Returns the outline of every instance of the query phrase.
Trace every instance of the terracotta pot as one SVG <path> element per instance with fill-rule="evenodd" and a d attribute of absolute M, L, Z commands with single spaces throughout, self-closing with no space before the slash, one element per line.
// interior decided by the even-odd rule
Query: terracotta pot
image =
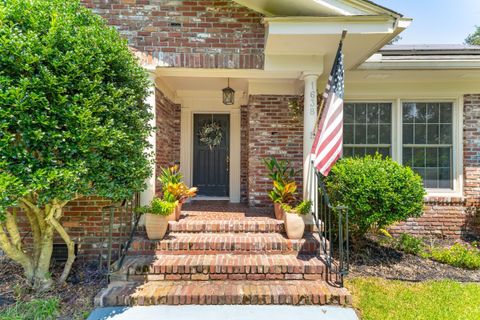
<path fill-rule="evenodd" d="M 275 218 L 279 220 L 283 220 L 284 216 L 284 213 L 280 203 L 275 202 L 274 205 Z"/>
<path fill-rule="evenodd" d="M 178 221 L 179 221 L 181 213 L 182 204 L 179 202 L 175 208 L 175 220 Z"/>
<path fill-rule="evenodd" d="M 163 239 L 167 231 L 168 227 L 168 217 L 162 216 L 163 215 L 146 214 L 145 222 L 145 226 L 148 238 L 152 240 L 159 240 Z"/>
<path fill-rule="evenodd" d="M 285 221 L 285 225 L 287 236 L 290 239 L 301 239 L 303 236 L 305 229 L 305 224 L 304 220 L 302 216 L 295 213 L 284 212 Z"/>
<path fill-rule="evenodd" d="M 170 215 L 166 216 L 167 221 L 177 221 L 176 214 L 176 209 L 174 209 Z"/>

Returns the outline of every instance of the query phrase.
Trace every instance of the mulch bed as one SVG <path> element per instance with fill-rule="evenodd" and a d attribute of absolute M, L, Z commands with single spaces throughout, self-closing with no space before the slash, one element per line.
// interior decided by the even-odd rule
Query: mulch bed
<path fill-rule="evenodd" d="M 351 263 L 349 277 L 381 277 L 381 278 L 415 282 L 419 281 L 432 280 L 450 279 L 463 282 L 480 282 L 480 270 L 468 270 L 451 266 L 402 252 L 390 247 L 381 245 L 373 240 L 368 240 L 359 247 L 351 251 L 350 261 Z"/>
<path fill-rule="evenodd" d="M 75 262 L 67 283 L 55 286 L 51 291 L 39 294 L 36 294 L 29 290 L 25 280 L 22 275 L 21 267 L 4 256 L 0 256 L 0 311 L 13 305 L 18 301 L 29 301 L 33 299 L 46 299 L 56 297 L 60 300 L 60 314 L 58 319 L 84 319 L 86 315 L 93 309 L 93 300 L 96 294 L 107 284 L 105 275 L 98 271 L 95 266 L 90 266 Z M 53 276 L 55 280 L 61 273 L 63 266 L 60 264 L 53 268 Z"/>

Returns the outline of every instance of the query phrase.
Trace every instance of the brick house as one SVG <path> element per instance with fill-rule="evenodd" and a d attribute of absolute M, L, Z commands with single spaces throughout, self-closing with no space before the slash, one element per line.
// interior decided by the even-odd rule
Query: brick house
<path fill-rule="evenodd" d="M 148 100 L 155 115 L 156 134 L 150 138 L 156 153 L 156 169 L 140 201 L 146 205 L 160 189 L 156 179 L 160 167 L 179 164 L 186 183 L 199 187 L 199 198 L 206 200 L 228 200 L 237 212 L 229 213 L 231 218 L 246 208 L 263 208 L 271 206 L 267 193 L 270 186 L 262 159 L 269 156 L 286 159 L 307 172 L 307 156 L 313 140 L 312 133 L 317 115 L 317 94 L 323 91 L 342 30 L 349 30 L 344 45 L 345 69 L 344 155 L 363 155 L 379 152 L 411 167 L 423 177 L 427 192 L 424 216 L 391 227 L 393 233 L 408 232 L 422 236 L 431 236 L 454 239 L 480 233 L 480 47 L 460 45 L 387 45 L 409 25 L 411 20 L 394 11 L 365 0 L 283 0 L 269 1 L 247 0 L 82 0 L 83 4 L 103 17 L 127 39 L 134 53 L 152 77 L 152 93 Z M 318 280 L 324 266 L 319 262 L 310 266 L 300 260 L 285 260 L 280 254 L 268 262 L 269 267 L 287 271 L 265 273 L 256 269 L 258 256 L 251 255 L 255 242 L 268 244 L 269 251 L 286 245 L 281 236 L 258 234 L 247 237 L 225 233 L 212 237 L 201 234 L 190 238 L 181 232 L 225 232 L 240 229 L 246 232 L 258 232 L 260 222 L 264 232 L 279 232 L 284 228 L 273 221 L 251 220 L 240 223 L 200 221 L 194 217 L 191 221 L 172 226 L 171 231 L 177 232 L 177 243 L 152 244 L 140 239 L 132 248 L 142 254 L 149 252 L 163 255 L 163 262 L 131 258 L 119 280 L 139 279 L 176 281 L 205 280 L 285 280 L 293 302 L 300 297 L 295 289 L 304 285 L 308 292 L 321 292 L 321 284 L 290 284 L 290 280 Z M 79 246 L 79 254 L 95 259 L 98 255 L 98 239 L 87 234 L 102 223 L 100 214 L 103 203 L 97 199 L 83 199 L 72 204 L 65 217 L 65 226 L 70 228 Z M 132 303 L 210 303 L 190 294 L 198 285 L 165 283 L 162 290 L 176 293 L 150 301 L 140 294 L 135 298 L 125 296 L 125 286 L 111 287 L 99 294 L 97 301 L 100 305 Z M 242 258 L 222 255 L 213 262 L 203 256 L 194 261 L 203 272 L 189 274 L 180 255 L 189 253 L 185 248 L 203 251 L 209 247 L 213 254 L 223 254 L 228 243 L 233 252 L 245 250 L 250 252 Z M 223 133 L 221 143 L 212 151 L 198 140 L 200 127 L 212 121 L 219 124 Z M 205 291 L 219 290 L 225 294 L 210 299 L 227 299 L 225 303 L 234 303 L 243 296 L 221 290 L 242 291 L 244 287 L 231 287 L 231 283 L 206 284 Z M 289 107 L 290 100 L 305 95 L 303 116 L 295 117 Z M 270 292 L 271 302 L 283 295 L 270 283 L 262 281 L 263 289 L 248 298 L 257 299 L 263 290 Z M 228 86 L 234 90 L 234 102 L 228 106 L 223 103 L 221 90 Z M 337 302 L 344 303 L 348 293 L 331 291 Z M 299 252 L 309 246 L 310 238 L 293 245 Z M 212 272 L 216 263 L 229 266 L 216 273 Z M 327 295 L 314 295 L 312 299 L 325 303 Z M 142 263 L 150 273 L 142 273 L 137 263 Z M 158 289 L 147 283 L 146 292 Z"/>
<path fill-rule="evenodd" d="M 355 155 L 378 151 L 412 167 L 423 176 L 428 192 L 425 215 L 394 227 L 394 231 L 408 231 L 416 234 L 458 237 L 474 230 L 480 196 L 480 134 L 478 126 L 480 117 L 480 89 L 479 84 L 480 48 L 464 46 L 414 46 L 386 45 L 407 27 L 411 21 L 400 14 L 367 1 L 332 1 L 331 5 L 310 0 L 261 2 L 247 0 L 237 1 L 120 0 L 107 2 L 91 0 L 83 0 L 84 4 L 103 17 L 128 39 L 130 45 L 152 77 L 155 87 L 150 102 L 155 113 L 157 133 L 152 139 L 156 147 L 157 168 L 179 163 L 187 184 L 199 186 L 201 197 L 247 203 L 251 206 L 269 206 L 266 191 L 270 187 L 261 159 L 270 155 L 291 160 L 300 167 L 312 141 L 311 133 L 317 110 L 309 110 L 300 121 L 293 118 L 288 106 L 290 100 L 301 93 L 310 98 L 323 90 L 342 28 L 349 30 L 344 49 L 346 65 L 344 154 Z M 224 124 L 225 145 L 213 152 L 205 152 L 198 140 L 198 128 L 209 119 L 217 119 Z M 222 104 L 222 90 L 227 84 L 235 90 L 234 105 Z M 149 189 L 143 195 L 144 202 L 148 202 L 159 187 L 152 178 Z"/>

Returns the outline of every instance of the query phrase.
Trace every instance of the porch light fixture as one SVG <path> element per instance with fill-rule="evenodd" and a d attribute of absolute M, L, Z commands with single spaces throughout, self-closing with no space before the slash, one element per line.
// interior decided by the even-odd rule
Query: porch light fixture
<path fill-rule="evenodd" d="M 227 87 L 223 89 L 222 88 L 223 96 L 223 104 L 228 105 L 233 105 L 234 103 L 235 92 L 229 85 L 229 77 L 228 80 Z"/>

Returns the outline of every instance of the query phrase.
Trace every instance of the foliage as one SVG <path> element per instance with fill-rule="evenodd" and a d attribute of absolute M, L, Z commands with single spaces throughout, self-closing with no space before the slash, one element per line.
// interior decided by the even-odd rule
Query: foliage
<path fill-rule="evenodd" d="M 175 209 L 178 203 L 176 202 L 172 202 L 162 199 L 158 198 L 154 198 L 151 203 L 147 210 L 148 213 L 156 215 L 169 216 Z"/>
<path fill-rule="evenodd" d="M 396 319 L 409 320 L 428 320 L 432 319 L 441 320 L 473 320 L 480 319 L 480 283 L 462 283 L 449 280 L 437 281 L 430 281 L 415 283 L 375 278 L 355 278 L 347 280 L 346 285 L 353 297 L 353 305 L 360 313 L 363 320 L 392 320 Z"/>
<path fill-rule="evenodd" d="M 32 300 L 28 302 L 18 302 L 13 306 L 6 309 L 0 312 L 0 320 L 52 320 L 57 318 L 59 307 L 59 300 L 56 298 L 52 298 L 43 300 L 39 299 Z"/>
<path fill-rule="evenodd" d="M 161 183 L 163 188 L 164 188 L 169 184 L 177 184 L 181 182 L 183 177 L 179 170 L 179 166 L 178 165 L 174 165 L 174 166 L 167 168 L 160 168 L 160 173 L 159 178 L 158 178 Z"/>
<path fill-rule="evenodd" d="M 274 157 L 263 160 L 266 167 L 269 172 L 269 177 L 272 181 L 273 185 L 273 188 L 268 194 L 270 198 L 273 202 L 290 204 L 295 200 L 297 186 L 295 182 L 295 179 L 302 170 L 296 170 L 291 166 L 289 161 L 283 160 L 278 160 Z"/>
<path fill-rule="evenodd" d="M 302 171 L 300 170 L 296 171 L 293 167 L 288 160 L 278 160 L 274 157 L 270 157 L 263 160 L 266 167 L 269 172 L 269 178 L 273 181 L 283 181 L 287 183 L 294 180 L 298 175 Z"/>
<path fill-rule="evenodd" d="M 341 205 L 349 207 L 349 224 L 352 236 L 362 238 L 368 231 L 382 229 L 396 222 L 404 220 L 410 217 L 417 217 L 422 215 L 424 190 L 421 178 L 408 167 L 404 167 L 388 158 L 383 159 L 379 154 L 375 156 L 367 156 L 363 158 L 345 158 L 338 161 L 332 169 L 331 174 L 324 180 L 333 205 Z"/>
<path fill-rule="evenodd" d="M 182 181 L 183 177 L 179 170 L 179 166 L 177 165 L 167 168 L 160 168 L 161 174 L 160 172 L 159 180 L 162 185 L 163 196 L 165 200 L 170 201 L 178 201 L 182 203 L 188 198 L 196 196 L 198 189 L 195 187 L 190 188 Z"/>
<path fill-rule="evenodd" d="M 65 280 L 75 257 L 73 242 L 60 222 L 63 215 L 62 209 L 69 201 L 84 196 L 94 195 L 117 200 L 128 198 L 145 187 L 144 181 L 151 173 L 150 155 L 145 152 L 149 146 L 148 139 L 153 129 L 148 123 L 152 116 L 145 101 L 150 86 L 147 74 L 138 64 L 127 45 L 115 29 L 107 26 L 105 21 L 83 6 L 79 0 L 66 1 L 60 0 L 0 1 L 0 214 L 5 222 L 0 228 L 0 246 L 7 255 L 22 265 L 29 281 L 36 287 L 48 288 L 51 284 L 49 272 L 53 235 L 56 231 L 68 245 L 69 257 L 60 280 Z M 30 223 L 34 246 L 31 252 L 22 247 L 15 215 L 4 210 L 11 206 L 21 206 Z"/>
<path fill-rule="evenodd" d="M 18 200 L 20 198 L 26 194 L 27 192 L 20 179 L 12 175 L 7 172 L 3 172 L 0 168 L 0 222 L 5 220 L 5 213 L 7 209 L 15 204 Z"/>
<path fill-rule="evenodd" d="M 428 255 L 431 259 L 439 262 L 458 267 L 469 269 L 480 269 L 480 250 L 475 242 L 472 246 L 463 245 L 459 243 L 455 243 L 454 245 L 449 248 L 435 247 L 430 248 Z"/>
<path fill-rule="evenodd" d="M 179 183 L 174 183 L 176 184 L 170 183 L 168 184 L 166 189 L 166 193 L 171 194 L 175 199 L 181 203 L 182 203 L 188 199 L 188 198 L 196 196 L 196 194 L 198 190 L 196 187 L 188 188 L 185 183 L 181 182 Z"/>
<path fill-rule="evenodd" d="M 476 30 L 472 34 L 468 35 L 466 39 L 465 38 L 465 43 L 471 45 L 480 45 L 480 26 L 476 26 Z"/>
<path fill-rule="evenodd" d="M 280 203 L 289 204 L 294 202 L 296 198 L 297 185 L 294 181 L 284 184 L 284 182 L 282 181 L 275 181 L 273 182 L 274 188 L 270 191 L 269 195 L 272 200 L 272 201 Z"/>
<path fill-rule="evenodd" d="M 411 254 L 418 255 L 422 255 L 424 251 L 425 247 L 423 240 L 415 237 L 406 233 L 402 233 L 399 237 L 393 240 L 393 247 L 398 250 Z"/>
<path fill-rule="evenodd" d="M 311 212 L 312 202 L 310 201 L 302 201 L 299 203 L 294 207 L 293 208 L 290 204 L 282 203 L 282 208 L 285 212 L 290 213 L 295 213 L 299 215 L 306 215 L 310 213 Z"/>

